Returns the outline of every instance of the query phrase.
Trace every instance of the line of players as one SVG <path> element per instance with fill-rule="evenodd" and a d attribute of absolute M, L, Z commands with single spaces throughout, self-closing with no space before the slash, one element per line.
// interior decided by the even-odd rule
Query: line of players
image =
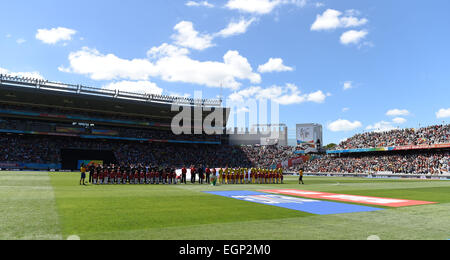
<path fill-rule="evenodd" d="M 283 184 L 284 178 L 282 169 L 258 169 L 254 168 L 250 169 L 245 168 L 231 169 L 219 169 L 219 176 L 218 176 L 220 184 Z"/>
<path fill-rule="evenodd" d="M 177 184 L 177 177 L 175 169 L 167 167 L 168 168 L 154 168 L 141 165 L 133 166 L 133 165 L 125 167 L 111 164 L 106 166 L 101 165 L 93 166 L 92 165 L 88 167 L 90 176 L 88 181 L 93 184 L 166 184 Z"/>
<path fill-rule="evenodd" d="M 112 164 L 113 165 L 93 165 L 86 167 L 89 174 L 89 183 L 96 184 L 175 184 L 182 183 L 186 184 L 186 178 L 187 170 L 184 166 L 181 171 L 181 175 L 177 176 L 176 169 L 168 167 L 150 167 L 141 165 L 133 166 L 133 165 L 124 167 Z M 191 167 L 191 182 L 195 184 L 197 175 L 201 184 L 216 184 L 216 182 L 223 185 L 228 184 L 282 184 L 284 179 L 283 173 L 282 169 L 271 170 L 267 169 L 227 168 L 208 168 L 198 167 L 200 168 Z"/>

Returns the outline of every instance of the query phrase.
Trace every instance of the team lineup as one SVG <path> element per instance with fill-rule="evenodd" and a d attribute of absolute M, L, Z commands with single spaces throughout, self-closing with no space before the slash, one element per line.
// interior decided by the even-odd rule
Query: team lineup
<path fill-rule="evenodd" d="M 81 174 L 80 185 L 86 185 L 86 174 L 89 173 L 89 177 L 88 182 L 95 185 L 112 184 L 187 184 L 187 176 L 189 172 L 191 177 L 190 182 L 193 184 L 197 182 L 197 175 L 199 184 L 210 184 L 214 185 L 221 184 L 283 184 L 284 178 L 282 167 L 278 169 L 242 168 L 218 168 L 200 167 L 196 168 L 192 166 L 189 170 L 185 167 L 178 171 L 174 168 L 154 167 L 140 165 L 138 166 L 119 166 L 112 164 L 110 165 L 92 165 L 88 166 L 82 165 L 81 170 Z M 300 170 L 300 178 L 303 178 L 303 172 Z"/>

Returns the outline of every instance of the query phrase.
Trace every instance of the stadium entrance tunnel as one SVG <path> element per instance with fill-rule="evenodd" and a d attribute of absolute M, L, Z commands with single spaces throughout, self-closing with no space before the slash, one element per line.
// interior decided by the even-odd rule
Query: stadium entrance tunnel
<path fill-rule="evenodd" d="M 86 165 L 90 162 L 96 162 L 100 161 L 104 164 L 116 164 L 117 162 L 116 158 L 113 151 L 86 150 L 74 149 L 61 149 L 61 160 L 62 158 L 61 166 L 63 170 L 79 170 L 81 163 L 85 163 Z"/>

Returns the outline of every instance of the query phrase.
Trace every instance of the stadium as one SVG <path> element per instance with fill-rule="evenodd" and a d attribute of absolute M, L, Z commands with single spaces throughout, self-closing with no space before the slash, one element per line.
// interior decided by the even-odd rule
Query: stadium
<path fill-rule="evenodd" d="M 449 238 L 450 186 L 450 125 L 437 125 L 420 128 L 358 134 L 333 147 L 323 148 L 320 124 L 303 124 L 298 126 L 298 146 L 287 146 L 279 140 L 264 142 L 265 138 L 257 135 L 256 143 L 245 142 L 226 131 L 230 110 L 223 106 L 220 99 L 195 99 L 133 93 L 52 82 L 44 80 L 0 75 L 0 170 L 2 209 L 0 239 L 32 239 L 133 240 L 315 240 L 418 239 L 443 240 Z M 188 128 L 195 129 L 197 120 L 203 122 L 214 112 L 224 120 L 215 120 L 212 127 L 219 131 L 215 134 L 206 134 L 206 129 L 201 129 L 200 134 L 173 134 L 173 121 L 181 107 L 189 112 Z M 299 173 L 304 177 L 304 184 L 299 184 Z M 201 113 L 200 117 L 194 115 L 197 107 Z M 80 171 L 87 177 L 80 181 Z"/>
<path fill-rule="evenodd" d="M 136 0 L 132 1 L 84 0 L 4 0 L 0 19 L 0 80 L 0 240 L 95 241 L 145 240 L 144 251 L 163 257 L 214 258 L 218 256 L 268 257 L 281 259 L 281 255 L 304 257 L 303 252 L 343 252 L 359 256 L 376 250 L 372 244 L 367 250 L 332 250 L 322 242 L 382 240 L 415 240 L 450 241 L 450 51 L 450 0 L 427 1 L 291 0 Z M 318 244 L 318 251 L 308 248 L 309 239 Z M 104 254 L 109 248 L 93 248 L 93 253 Z M 134 251 L 120 247 L 114 251 Z"/>

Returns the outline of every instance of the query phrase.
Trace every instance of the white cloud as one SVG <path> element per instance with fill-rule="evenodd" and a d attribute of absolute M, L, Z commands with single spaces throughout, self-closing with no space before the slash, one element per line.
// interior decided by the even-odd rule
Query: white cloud
<path fill-rule="evenodd" d="M 207 7 L 212 8 L 215 6 L 207 1 L 197 1 L 199 2 L 193 1 L 188 1 L 187 3 L 186 1 L 186 6 L 195 7 Z"/>
<path fill-rule="evenodd" d="M 10 38 L 13 36 L 10 34 L 6 34 L 6 36 L 5 37 L 9 39 Z"/>
<path fill-rule="evenodd" d="M 358 121 L 350 122 L 352 121 L 341 119 L 339 119 L 329 124 L 328 125 L 328 129 L 333 132 L 351 131 L 356 129 L 362 127 L 362 123 Z"/>
<path fill-rule="evenodd" d="M 55 44 L 61 41 L 68 41 L 72 40 L 72 36 L 78 32 L 74 30 L 62 27 L 57 27 L 59 28 L 45 29 L 40 29 L 37 31 L 36 38 L 37 39 L 47 44 Z"/>
<path fill-rule="evenodd" d="M 15 77 L 21 77 L 28 78 L 39 79 L 44 80 L 45 78 L 38 72 L 13 72 L 3 68 L 0 68 L 0 74 L 7 75 Z"/>
<path fill-rule="evenodd" d="M 117 82 L 111 83 L 103 87 L 104 89 L 119 90 L 129 92 L 136 93 L 155 94 L 160 95 L 163 93 L 163 89 L 158 87 L 155 83 L 148 81 L 119 81 L 121 82 Z"/>
<path fill-rule="evenodd" d="M 248 80 L 254 84 L 260 84 L 262 75 L 254 72 L 252 67 L 246 58 L 242 56 L 236 51 L 230 50 L 223 57 L 223 62 L 215 61 L 198 61 L 189 57 L 189 49 L 202 50 L 214 46 L 212 40 L 218 36 L 226 37 L 245 32 L 248 26 L 258 19 L 253 18 L 249 20 L 242 19 L 238 22 L 229 24 L 227 28 L 215 34 L 201 34 L 195 30 L 192 22 L 182 21 L 173 28 L 176 32 L 172 37 L 174 44 L 165 43 L 157 47 L 151 48 L 147 53 L 147 58 L 135 59 L 122 59 L 113 54 L 102 54 L 98 50 L 85 47 L 78 51 L 69 54 L 70 65 L 66 67 L 59 67 L 60 71 L 85 75 L 94 80 L 118 80 L 147 81 L 153 76 L 169 82 L 179 82 L 202 85 L 210 87 L 222 87 L 236 90 L 243 84 L 238 80 Z"/>
<path fill-rule="evenodd" d="M 230 22 L 227 27 L 222 30 L 215 35 L 217 36 L 224 37 L 224 38 L 228 37 L 245 33 L 250 25 L 257 20 L 256 18 L 252 18 L 248 20 L 242 19 L 238 22 Z"/>
<path fill-rule="evenodd" d="M 191 96 L 192 95 L 187 93 L 183 94 L 177 92 L 173 92 L 169 91 L 168 94 L 170 96 L 175 97 L 186 98 L 190 98 Z"/>
<path fill-rule="evenodd" d="M 59 71 L 74 73 L 88 76 L 94 80 L 113 80 L 124 79 L 138 81 L 147 80 L 152 75 L 156 73 L 155 65 L 148 60 L 144 59 L 136 59 L 130 60 L 122 59 L 113 54 L 106 54 L 108 55 L 101 54 L 97 49 L 91 49 L 87 47 L 83 47 L 80 51 L 73 52 L 69 54 L 70 68 L 59 67 Z"/>
<path fill-rule="evenodd" d="M 196 50 L 205 50 L 216 45 L 212 42 L 215 38 L 220 37 L 225 38 L 241 34 L 246 33 L 249 27 L 249 26 L 259 19 L 255 18 L 248 19 L 242 18 L 238 21 L 231 21 L 227 26 L 227 27 L 216 33 L 211 34 L 205 33 L 202 34 L 195 30 L 193 23 L 189 21 L 185 21 L 179 22 L 174 28 L 175 32 L 171 37 L 176 45 Z"/>
<path fill-rule="evenodd" d="M 351 109 L 347 107 L 346 107 L 342 109 L 342 112 L 347 112 Z"/>
<path fill-rule="evenodd" d="M 325 6 L 325 4 L 320 2 L 317 2 L 313 5 L 317 8 L 319 8 Z"/>
<path fill-rule="evenodd" d="M 113 54 L 109 54 L 105 55 L 96 50 L 85 47 L 81 50 L 69 54 L 69 60 L 70 64 L 69 68 L 59 67 L 60 71 L 85 75 L 94 80 L 122 80 L 145 81 L 152 77 L 158 77 L 165 81 L 172 82 L 179 82 L 195 84 L 211 87 L 221 87 L 234 89 L 238 89 L 242 84 L 237 80 L 248 80 L 252 83 L 257 84 L 261 83 L 261 76 L 254 72 L 248 60 L 236 51 L 228 51 L 223 58 L 223 62 L 213 61 L 200 61 L 192 59 L 188 57 L 189 51 L 169 44 L 165 44 L 150 49 L 148 53 L 149 59 L 137 59 L 129 60 L 120 58 Z"/>
<path fill-rule="evenodd" d="M 322 91 L 317 91 L 312 93 L 311 93 L 307 95 L 307 101 L 318 103 L 323 103 L 325 100 L 327 96 L 332 95 L 330 94 L 325 95 Z"/>
<path fill-rule="evenodd" d="M 364 47 L 372 48 L 376 46 L 375 45 L 374 43 L 369 41 L 364 41 L 366 42 L 362 42 L 360 46 L 358 46 L 359 48 Z"/>
<path fill-rule="evenodd" d="M 441 109 L 436 113 L 436 117 L 439 119 L 444 118 L 449 118 L 450 116 L 450 108 L 446 109 Z"/>
<path fill-rule="evenodd" d="M 263 88 L 258 86 L 254 86 L 234 93 L 229 96 L 229 98 L 231 101 L 244 103 L 247 100 L 253 99 L 260 100 L 270 100 L 278 103 L 282 105 L 287 105 L 298 104 L 306 102 L 323 103 L 327 96 L 320 90 L 312 93 L 306 94 L 302 94 L 296 85 L 292 84 L 286 84 L 286 86 L 272 86 L 267 88 Z"/>
<path fill-rule="evenodd" d="M 404 109 L 403 110 L 399 109 L 394 109 L 387 111 L 386 115 L 389 116 L 394 116 L 392 117 L 401 116 L 406 116 L 410 115 L 410 112 L 408 110 Z"/>
<path fill-rule="evenodd" d="M 239 108 L 238 108 L 236 112 L 237 114 L 244 113 L 249 113 L 250 111 L 251 110 L 247 107 L 241 107 Z"/>
<path fill-rule="evenodd" d="M 346 12 L 345 16 L 341 17 L 343 13 L 339 11 L 332 9 L 328 9 L 321 15 L 317 15 L 316 19 L 311 28 L 312 31 L 333 30 L 338 28 L 342 28 L 357 27 L 364 25 L 369 21 L 364 18 L 360 19 L 353 16 L 357 13 L 351 10 Z"/>
<path fill-rule="evenodd" d="M 355 9 L 348 9 L 350 10 L 346 10 L 345 13 L 347 16 L 359 16 L 361 14 L 360 11 L 359 11 Z"/>
<path fill-rule="evenodd" d="M 270 58 L 268 62 L 265 64 L 259 66 L 258 71 L 261 73 L 280 72 L 287 71 L 293 71 L 293 68 L 287 66 L 283 64 L 283 60 L 280 58 Z"/>
<path fill-rule="evenodd" d="M 188 49 L 175 46 L 165 43 L 160 46 L 151 48 L 147 53 L 147 56 L 152 60 L 159 60 L 160 58 L 169 57 L 174 57 L 185 56 L 189 54 L 190 53 Z"/>
<path fill-rule="evenodd" d="M 291 4 L 296 5 L 301 7 L 305 5 L 307 1 L 305 0 L 229 0 L 225 6 L 229 9 L 233 10 L 237 10 L 242 12 L 255 14 L 262 15 L 271 13 L 275 8 L 282 5 Z"/>
<path fill-rule="evenodd" d="M 177 33 L 171 36 L 177 45 L 197 50 L 202 50 L 215 46 L 212 42 L 213 36 L 206 34 L 201 34 L 194 29 L 192 22 L 186 21 L 182 21 L 175 26 L 174 29 Z"/>
<path fill-rule="evenodd" d="M 385 132 L 393 130 L 398 129 L 398 127 L 395 127 L 394 124 L 398 124 L 397 125 L 406 123 L 407 119 L 401 117 L 397 117 L 392 120 L 392 122 L 382 121 L 376 123 L 372 125 L 367 126 L 366 129 L 367 130 L 375 132 Z M 388 115 L 401 114 L 405 115 L 409 115 L 409 112 L 406 110 L 399 110 L 395 109 L 397 110 L 390 110 L 391 113 L 388 112 Z"/>
<path fill-rule="evenodd" d="M 358 27 L 366 24 L 369 21 L 365 18 L 359 19 L 355 17 L 351 16 L 347 16 L 349 17 L 342 17 L 341 19 L 342 27 L 346 28 L 353 27 Z"/>
<path fill-rule="evenodd" d="M 353 82 L 349 81 L 345 82 L 344 82 L 343 86 L 343 90 L 348 90 L 353 88 Z"/>
<path fill-rule="evenodd" d="M 339 18 L 339 17 L 342 13 L 336 10 L 331 9 L 327 9 L 322 15 L 317 15 L 316 19 L 311 28 L 312 31 L 329 30 L 338 28 L 341 26 L 341 22 Z"/>
<path fill-rule="evenodd" d="M 374 132 L 385 132 L 393 130 L 398 128 L 393 126 L 391 122 L 382 121 L 380 122 L 376 123 L 373 125 L 368 125 L 370 126 L 366 127 L 366 130 L 371 130 Z"/>
<path fill-rule="evenodd" d="M 367 30 L 363 30 L 357 31 L 355 30 L 351 30 L 346 32 L 341 35 L 340 42 L 345 45 L 352 44 L 357 44 L 368 35 L 368 31 Z"/>
<path fill-rule="evenodd" d="M 26 41 L 25 39 L 21 38 L 20 38 L 16 40 L 16 43 L 20 45 L 24 44 Z"/>
<path fill-rule="evenodd" d="M 401 117 L 397 117 L 392 120 L 393 122 L 394 123 L 399 124 L 403 124 L 407 122 L 407 119 Z"/>
<path fill-rule="evenodd" d="M 262 14 L 267 14 L 271 12 L 275 7 L 279 5 L 279 1 L 263 0 L 229 0 L 227 4 L 226 5 L 227 8 L 240 11 L 249 13 Z"/>
<path fill-rule="evenodd" d="M 183 21 L 179 23 L 174 27 L 175 32 L 171 37 L 176 45 L 196 50 L 204 50 L 211 47 L 216 46 L 212 41 L 217 37 L 227 38 L 232 36 L 246 33 L 249 27 L 249 26 L 259 19 L 255 18 L 248 19 L 242 18 L 238 21 L 231 21 L 227 26 L 227 27 L 216 33 L 211 34 L 205 33 L 202 34 L 195 30 L 193 23 L 189 21 Z"/>
<path fill-rule="evenodd" d="M 245 89 L 238 92 L 235 92 L 229 96 L 229 99 L 232 101 L 244 102 L 245 99 L 247 99 L 251 98 L 257 93 L 261 90 L 261 87 L 252 87 Z"/>
<path fill-rule="evenodd" d="M 171 82 L 181 82 L 204 85 L 210 87 L 223 87 L 225 88 L 238 89 L 242 84 L 236 80 L 248 80 L 252 83 L 261 83 L 261 76 L 253 71 L 251 66 L 246 58 L 242 56 L 236 51 L 229 51 L 223 56 L 224 62 L 206 61 L 205 62 L 194 60 L 187 56 L 181 56 L 165 57 L 158 60 L 155 65 L 157 69 L 157 75 L 161 77 L 163 80 Z"/>
<path fill-rule="evenodd" d="M 349 138 L 344 138 L 342 139 L 341 139 L 339 143 L 342 143 L 347 141 L 348 139 Z"/>

